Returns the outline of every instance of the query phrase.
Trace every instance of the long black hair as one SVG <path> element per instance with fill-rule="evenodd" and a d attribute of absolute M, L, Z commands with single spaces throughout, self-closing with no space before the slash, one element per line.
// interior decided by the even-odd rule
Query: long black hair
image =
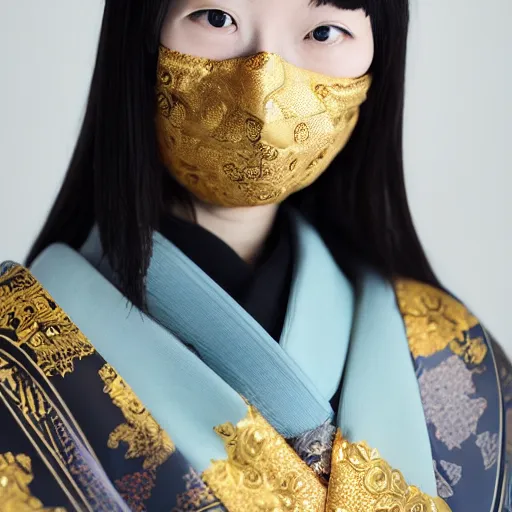
<path fill-rule="evenodd" d="M 98 224 L 102 245 L 124 293 L 136 306 L 143 307 L 145 300 L 145 277 L 152 253 L 152 234 L 159 226 L 159 220 L 165 205 L 170 201 L 187 201 L 187 193 L 170 178 L 159 159 L 154 121 L 156 109 L 154 88 L 161 28 L 171 0 L 106 0 L 96 63 L 82 129 L 63 185 L 45 224 L 28 255 L 27 265 L 51 243 L 63 242 L 76 249 L 84 242 L 94 223 Z M 329 3 L 348 9 L 364 8 L 371 19 L 375 42 L 375 54 L 371 69 L 373 80 L 368 99 L 362 107 L 359 122 L 348 144 L 322 176 L 309 187 L 288 199 L 313 222 L 344 269 L 351 277 L 355 277 L 352 261 L 363 261 L 373 266 L 386 277 L 405 276 L 439 286 L 414 229 L 406 197 L 403 168 L 402 141 L 406 50 L 409 18 L 408 0 L 312 0 L 318 4 Z"/>

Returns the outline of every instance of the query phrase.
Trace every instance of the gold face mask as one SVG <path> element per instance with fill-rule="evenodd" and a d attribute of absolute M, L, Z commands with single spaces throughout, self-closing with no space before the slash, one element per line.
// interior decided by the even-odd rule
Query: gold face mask
<path fill-rule="evenodd" d="M 260 53 L 250 57 L 218 61 L 181 54 L 161 46 L 157 74 L 158 113 L 156 118 L 158 141 L 163 161 L 174 177 L 199 200 L 219 206 L 251 206 L 282 202 L 291 194 L 307 186 L 317 179 L 347 142 L 358 120 L 360 105 L 365 101 L 371 80 L 369 75 L 354 79 L 336 79 L 295 67 L 274 54 Z"/>

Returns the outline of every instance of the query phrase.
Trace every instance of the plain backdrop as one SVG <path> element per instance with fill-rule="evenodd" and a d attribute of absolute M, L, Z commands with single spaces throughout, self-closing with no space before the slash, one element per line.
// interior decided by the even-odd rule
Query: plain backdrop
<path fill-rule="evenodd" d="M 406 105 L 405 140 L 406 177 L 411 207 L 419 235 L 442 282 L 471 308 L 512 355 L 512 339 L 508 327 L 512 289 L 512 273 L 508 267 L 512 257 L 511 225 L 512 151 L 512 93 L 510 87 L 512 76 L 512 1 L 505 0 L 412 0 L 412 27 L 410 40 Z M 95 53 L 103 6 L 101 0 L 0 0 L 0 216 L 1 222 L 0 259 L 23 260 L 60 186 L 82 119 Z"/>

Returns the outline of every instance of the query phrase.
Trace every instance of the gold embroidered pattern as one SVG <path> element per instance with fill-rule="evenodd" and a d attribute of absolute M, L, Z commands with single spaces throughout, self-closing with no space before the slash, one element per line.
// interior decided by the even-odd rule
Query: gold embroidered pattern
<path fill-rule="evenodd" d="M 197 197 L 206 202 L 226 206 L 245 206 L 280 202 L 294 192 L 307 186 L 317 179 L 348 141 L 358 120 L 360 106 L 366 99 L 371 80 L 369 75 L 357 78 L 334 78 L 295 67 L 275 54 L 261 53 L 254 56 L 218 61 L 183 54 L 161 47 L 159 54 L 156 94 L 159 107 L 156 118 L 158 140 L 163 161 L 176 179 Z"/>
<path fill-rule="evenodd" d="M 171 512 L 190 512 L 194 511 L 199 512 L 203 511 L 214 512 L 220 512 L 225 510 L 221 503 L 212 491 L 207 487 L 199 474 L 195 470 L 191 468 L 189 472 L 183 476 L 185 482 L 186 488 L 185 492 L 177 496 L 176 506 Z"/>
<path fill-rule="evenodd" d="M 487 352 L 487 347 L 478 340 L 469 340 L 466 333 L 480 322 L 469 312 L 466 307 L 443 291 L 426 284 L 406 279 L 396 281 L 395 286 L 399 307 L 403 315 L 411 352 L 415 358 L 420 356 L 427 357 L 443 350 L 448 346 L 457 354 L 469 358 L 477 363 L 483 361 Z"/>
<path fill-rule="evenodd" d="M 216 432 L 224 441 L 228 457 L 226 461 L 216 461 L 203 473 L 203 478 L 216 495 L 230 512 L 298 512 L 323 511 L 326 497 L 326 490 L 312 470 L 304 464 L 289 445 L 253 407 L 249 407 L 248 415 L 235 426 L 230 423 L 217 427 Z"/>
<path fill-rule="evenodd" d="M 467 365 L 478 365 L 482 363 L 486 356 L 488 351 L 488 347 L 484 341 L 483 337 L 471 338 L 466 331 L 463 341 L 456 339 L 451 341 L 449 346 L 453 353 L 462 358 Z"/>
<path fill-rule="evenodd" d="M 15 266 L 0 278 L 0 328 L 11 340 L 14 344 L 34 355 L 37 364 L 48 378 L 54 375 L 64 376 L 74 370 L 74 360 L 94 354 L 94 347 L 72 322 L 69 318 L 29 272 L 23 267 Z"/>
<path fill-rule="evenodd" d="M 58 512 L 65 512 L 65 508 L 44 508 L 43 504 L 36 498 L 32 496 L 28 486 L 33 481 L 33 477 L 30 458 L 23 454 L 15 456 L 12 453 L 0 454 L 0 507 L 3 512 L 28 512 L 35 511 Z"/>
<path fill-rule="evenodd" d="M 440 498 L 432 498 L 424 494 L 416 487 L 407 485 L 401 473 L 391 468 L 388 463 L 381 459 L 377 450 L 370 449 L 365 443 L 356 443 L 352 444 L 342 438 L 338 431 L 334 444 L 332 469 L 328 494 L 326 512 L 450 512 L 448 505 Z"/>
<path fill-rule="evenodd" d="M 98 373 L 105 385 L 104 392 L 108 394 L 114 403 L 121 411 L 127 422 L 116 427 L 109 437 L 108 442 L 108 447 L 114 449 L 118 448 L 120 443 L 124 442 L 128 444 L 128 448 L 125 459 L 144 458 L 143 466 L 144 470 L 154 469 L 163 464 L 175 450 L 175 446 L 169 436 L 158 424 L 131 389 L 109 364 L 105 364 Z"/>
<path fill-rule="evenodd" d="M 49 414 L 52 408 L 44 393 L 34 380 L 24 371 L 15 362 L 8 354 L 4 354 L 0 349 L 0 391 L 4 391 L 9 400 L 10 404 L 14 405 L 21 413 L 24 417 L 33 421 L 35 425 L 46 422 Z"/>

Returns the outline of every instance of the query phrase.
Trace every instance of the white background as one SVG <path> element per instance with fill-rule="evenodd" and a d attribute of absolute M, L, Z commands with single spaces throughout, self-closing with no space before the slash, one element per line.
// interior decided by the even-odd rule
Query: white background
<path fill-rule="evenodd" d="M 508 267 L 512 257 L 511 225 L 512 207 L 510 196 L 512 185 L 512 88 L 512 1 L 506 0 L 412 0 L 412 26 L 409 54 L 405 147 L 407 183 L 412 210 L 419 234 L 436 271 L 445 285 L 468 304 L 512 355 L 512 336 L 508 333 L 512 286 L 512 273 Z M 0 259 L 23 260 L 56 194 L 72 151 L 83 114 L 104 2 L 96 0 L 0 0 L 0 216 L 1 222 Z"/>

